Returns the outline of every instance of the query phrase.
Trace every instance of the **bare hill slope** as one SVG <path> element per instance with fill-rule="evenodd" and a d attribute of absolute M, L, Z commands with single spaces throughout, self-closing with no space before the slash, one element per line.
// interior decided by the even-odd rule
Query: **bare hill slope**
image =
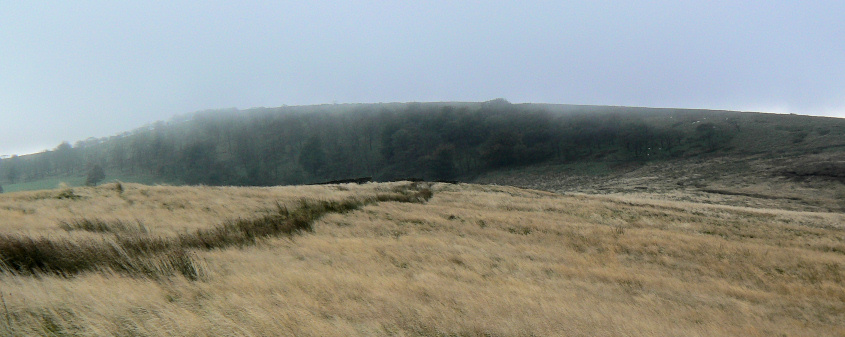
<path fill-rule="evenodd" d="M 665 160 L 645 163 L 631 163 L 619 164 L 602 162 L 555 165 L 541 165 L 489 172 L 474 179 L 477 183 L 508 185 L 563 193 L 574 192 L 596 194 L 626 195 L 652 199 L 688 201 L 739 206 L 845 213 L 845 152 L 832 151 L 813 154 L 774 155 L 770 154 L 746 155 L 726 155 Z"/>

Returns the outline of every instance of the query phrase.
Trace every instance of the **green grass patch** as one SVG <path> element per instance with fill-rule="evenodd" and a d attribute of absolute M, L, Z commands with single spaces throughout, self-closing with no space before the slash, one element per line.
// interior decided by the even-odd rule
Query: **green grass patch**
<path fill-rule="evenodd" d="M 66 176 L 64 177 L 53 177 L 27 182 L 23 182 L 3 185 L 3 191 L 7 193 L 10 192 L 26 191 L 56 189 L 60 188 L 64 185 L 71 187 L 84 186 L 85 181 L 85 177 Z"/>
<path fill-rule="evenodd" d="M 45 190 L 61 188 L 65 186 L 70 187 L 76 187 L 85 186 L 86 176 L 63 176 L 61 177 L 51 177 L 27 182 L 23 182 L 2 185 L 4 192 L 8 193 L 12 192 L 25 191 Z M 159 177 L 151 175 L 140 175 L 118 174 L 116 175 L 107 175 L 101 184 L 115 181 L 119 181 L 127 183 L 138 183 L 146 185 L 166 184 L 169 185 L 183 185 L 181 181 Z"/>
<path fill-rule="evenodd" d="M 185 183 L 176 179 L 168 179 L 163 177 L 151 175 L 147 175 L 117 174 L 107 174 L 105 178 L 102 183 L 106 183 L 110 182 L 119 181 L 127 183 L 137 183 L 147 185 L 155 185 L 159 184 L 179 186 Z"/>

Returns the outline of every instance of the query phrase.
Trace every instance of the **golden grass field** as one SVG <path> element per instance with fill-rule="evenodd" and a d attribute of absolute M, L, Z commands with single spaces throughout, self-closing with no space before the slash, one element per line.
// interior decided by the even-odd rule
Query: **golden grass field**
<path fill-rule="evenodd" d="M 72 274 L 6 271 L 0 274 L 0 334 L 59 336 L 343 336 L 347 335 L 452 336 L 845 336 L 845 214 L 741 207 L 625 196 L 565 195 L 502 186 L 432 184 L 433 197 L 426 202 L 380 201 L 362 205 L 358 210 L 326 214 L 313 223 L 313 229 L 288 236 L 260 238 L 251 244 L 188 251 L 192 266 L 199 270 L 195 279 L 176 273 L 154 277 L 103 268 Z M 307 201 L 365 199 L 407 188 L 409 183 L 254 188 L 236 187 L 179 187 L 126 184 L 73 189 L 70 199 L 66 190 L 0 194 L 0 233 L 6 238 L 36 238 L 51 242 L 111 242 L 122 236 L 172 238 L 217 226 L 228 221 L 261 217 L 280 207 L 295 209 Z M 86 231 L 66 225 L 80 219 L 97 219 L 106 224 L 118 224 L 100 231 Z"/>

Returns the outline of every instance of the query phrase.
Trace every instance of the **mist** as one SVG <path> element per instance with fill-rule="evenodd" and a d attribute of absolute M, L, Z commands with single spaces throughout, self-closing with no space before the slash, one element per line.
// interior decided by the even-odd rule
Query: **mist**
<path fill-rule="evenodd" d="M 485 101 L 501 96 L 514 103 L 531 102 L 741 110 L 845 117 L 845 47 L 840 41 L 845 32 L 841 18 L 845 3 L 829 1 L 787 4 L 764 2 L 687 2 L 659 1 L 635 5 L 624 2 L 525 2 L 489 5 L 475 2 L 369 2 L 341 3 L 319 1 L 306 4 L 267 2 L 197 4 L 179 1 L 157 4 L 84 1 L 69 3 L 5 3 L 0 6 L 0 65 L 0 155 L 23 154 L 54 148 L 60 143 L 112 135 L 176 115 L 205 109 L 267 107 L 331 103 L 437 101 Z"/>

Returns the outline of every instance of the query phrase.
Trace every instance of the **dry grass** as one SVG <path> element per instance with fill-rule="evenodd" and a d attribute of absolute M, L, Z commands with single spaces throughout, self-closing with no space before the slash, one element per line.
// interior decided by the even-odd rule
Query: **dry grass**
<path fill-rule="evenodd" d="M 115 237 L 101 240 L 79 240 L 36 238 L 17 235 L 0 235 L 0 271 L 28 275 L 53 274 L 65 277 L 88 271 L 105 269 L 156 278 L 162 275 L 168 276 L 177 271 L 191 280 L 197 280 L 201 275 L 186 249 L 220 249 L 234 246 L 243 247 L 271 237 L 290 236 L 302 231 L 312 231 L 313 222 L 326 214 L 347 212 L 375 202 L 386 201 L 417 202 L 427 201 L 432 195 L 430 189 L 413 184 L 396 188 L 390 193 L 380 193 L 374 196 L 350 198 L 342 201 L 316 201 L 300 200 L 298 208 L 292 211 L 277 201 L 275 212 L 251 219 L 229 220 L 218 226 L 180 234 L 174 237 L 159 237 L 147 235 L 146 228 L 139 224 L 139 231 L 127 231 L 132 227 L 120 220 L 108 221 L 82 218 L 70 222 L 62 221 L 57 225 L 66 231 L 81 230 L 98 233 L 112 233 Z M 79 200 L 83 198 L 69 190 L 58 193 L 58 199 Z M 123 191 L 122 185 L 117 185 L 119 193 Z"/>
<path fill-rule="evenodd" d="M 835 336 L 845 334 L 845 214 L 799 212 L 613 196 L 563 195 L 506 187 L 436 184 L 433 198 L 424 204 L 382 200 L 350 212 L 326 214 L 313 224 L 313 231 L 296 236 L 262 240 L 259 244 L 188 250 L 203 276 L 194 281 L 180 275 L 154 278 L 139 277 L 105 268 L 66 278 L 43 273 L 38 277 L 7 273 L 0 275 L 1 300 L 0 332 L 12 335 L 235 336 L 297 335 L 502 336 L 562 335 L 589 336 L 635 336 L 650 335 Z M 76 242 L 140 234 L 136 224 L 142 223 L 147 235 L 166 239 L 215 228 L 228 220 L 261 218 L 281 207 L 298 210 L 302 198 L 312 201 L 372 200 L 398 190 L 403 184 L 381 184 L 262 188 L 154 187 L 125 184 L 122 194 L 107 186 L 73 190 L 78 199 L 55 199 L 56 191 L 0 195 L 0 225 L 4 234 Z"/>

